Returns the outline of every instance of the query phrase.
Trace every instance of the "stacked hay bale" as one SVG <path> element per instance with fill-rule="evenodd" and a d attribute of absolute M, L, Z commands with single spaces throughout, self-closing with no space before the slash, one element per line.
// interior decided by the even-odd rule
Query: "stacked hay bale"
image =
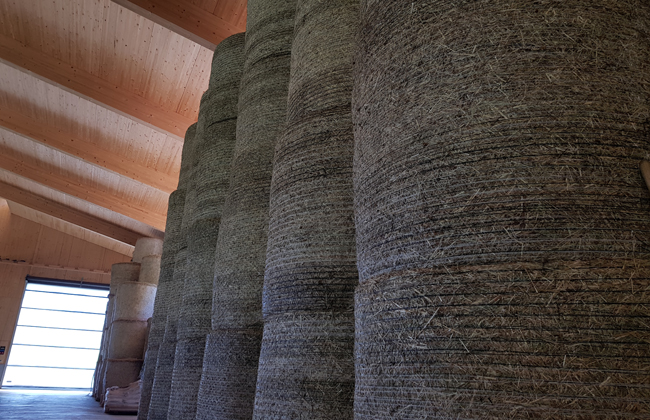
<path fill-rule="evenodd" d="M 243 65 L 244 34 L 236 34 L 219 43 L 214 53 L 210 85 L 201 105 L 197 130 L 203 134 L 198 140 L 195 167 L 195 204 L 190 218 L 184 288 L 182 293 L 183 299 L 179 315 L 176 350 L 168 416 L 169 420 L 194 420 L 201 379 L 206 339 L 211 327 L 212 294 L 214 271 L 215 251 L 222 211 L 229 184 L 229 178 L 235 140 L 237 115 L 237 101 Z"/>
<path fill-rule="evenodd" d="M 352 419 L 354 386 L 354 289 L 358 282 L 354 231 L 352 170 L 353 156 L 353 137 L 351 107 L 352 85 L 352 60 L 358 15 L 358 0 L 297 0 L 287 112 L 286 129 L 277 143 L 270 196 L 270 215 L 263 300 L 264 330 L 258 373 L 254 419 Z"/>
<path fill-rule="evenodd" d="M 160 278 L 154 308 L 145 361 L 142 386 L 142 392 L 138 414 L 138 420 L 145 420 L 149 418 L 149 409 L 152 404 L 157 407 L 163 404 L 159 401 L 164 398 L 165 381 L 171 380 L 171 377 L 157 376 L 156 369 L 160 348 L 163 343 L 168 312 L 172 302 L 176 297 L 173 290 L 175 260 L 178 253 L 185 241 L 181 233 L 181 228 L 185 205 L 186 191 L 193 152 L 193 143 L 196 132 L 196 124 L 188 128 L 185 137 L 178 188 L 170 195 L 168 208 L 164 243 L 160 266 Z M 153 398 L 153 386 L 157 377 L 158 389 L 157 398 Z"/>
<path fill-rule="evenodd" d="M 355 71 L 355 206 L 360 284 L 356 297 L 356 419 L 489 418 L 642 418 L 647 417 L 649 373 L 647 311 L 650 282 L 650 254 L 646 244 L 650 229 L 649 195 L 638 170 L 639 160 L 649 158 L 648 123 L 650 109 L 650 3 L 636 0 L 539 2 L 512 0 L 461 2 L 362 1 L 362 27 Z"/>
<path fill-rule="evenodd" d="M 136 380 L 141 366 L 140 356 L 127 360 L 122 356 L 122 344 L 129 346 L 122 334 L 120 322 L 116 323 L 124 313 L 124 307 L 119 301 L 119 289 L 124 284 L 138 281 L 140 270 L 140 264 L 132 262 L 113 264 L 111 268 L 111 278 L 108 307 L 106 317 L 109 321 L 108 328 L 104 333 L 106 338 L 104 342 L 105 349 L 102 353 L 106 355 L 102 372 L 100 372 L 102 384 L 99 390 L 100 394 L 100 401 L 103 405 L 106 388 L 113 386 L 121 386 L 124 380 L 135 372 Z"/>
<path fill-rule="evenodd" d="M 268 227 L 268 205 L 274 147 L 285 118 L 290 62 L 290 50 L 296 0 L 250 0 L 248 4 L 248 11 L 244 67 L 238 103 L 237 135 L 228 194 L 224 208 L 217 244 L 213 302 L 212 331 L 207 340 L 202 383 L 202 405 L 197 412 L 197 419 L 250 419 L 252 415 L 262 330 L 261 299 Z"/>
<path fill-rule="evenodd" d="M 110 324 L 108 315 L 110 310 L 112 311 L 111 301 L 113 297 L 109 292 L 106 313 L 99 353 L 95 371 L 94 370 L 92 396 L 96 401 L 100 401 L 103 387 L 103 377 L 104 379 L 106 353 L 108 344 L 108 338 Z"/>

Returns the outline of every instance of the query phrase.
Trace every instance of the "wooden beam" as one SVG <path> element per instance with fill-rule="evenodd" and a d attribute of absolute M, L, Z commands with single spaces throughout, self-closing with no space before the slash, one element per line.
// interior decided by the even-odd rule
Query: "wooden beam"
<path fill-rule="evenodd" d="M 129 257 L 133 256 L 134 247 L 101 234 L 41 212 L 18 203 L 11 201 L 7 201 L 11 214 L 66 234 L 71 236 L 116 252 Z M 38 247 L 38 246 L 35 248 L 35 255 Z M 31 260 L 35 260 L 36 255 Z M 41 237 L 39 233 L 39 242 Z"/>
<path fill-rule="evenodd" d="M 130 91 L 75 67 L 70 64 L 25 45 L 7 36 L 0 35 L 0 59 L 8 65 L 28 72 L 41 79 L 107 108 L 133 119 L 138 122 L 157 129 L 182 140 L 186 130 L 194 121 L 175 112 L 162 108 L 151 103 L 144 98 Z"/>
<path fill-rule="evenodd" d="M 114 224 L 59 203 L 26 191 L 7 183 L 0 181 L 0 196 L 6 199 L 79 226 L 128 244 L 135 245 L 136 241 L 143 236 L 142 235 Z"/>
<path fill-rule="evenodd" d="M 173 192 L 178 181 L 178 176 L 168 175 L 130 161 L 128 157 L 123 156 L 101 149 L 90 143 L 57 129 L 53 129 L 42 121 L 36 120 L 21 113 L 0 106 L 0 126 L 10 131 L 74 156 L 101 167 L 158 189 L 167 193 Z"/>
<path fill-rule="evenodd" d="M 116 212 L 146 224 L 160 230 L 165 230 L 166 215 L 137 207 L 122 199 L 109 195 L 106 191 L 101 191 L 75 181 L 67 177 L 63 177 L 45 170 L 36 162 L 19 161 L 13 158 L 0 145 L 0 168 L 4 169 L 18 175 L 51 188 Z"/>
<path fill-rule="evenodd" d="M 214 14 L 187 1 L 179 0 L 111 0 L 114 2 L 140 15 L 149 19 L 162 26 L 203 46 L 212 50 L 224 39 L 234 34 L 244 32 L 246 28 L 246 17 L 240 15 L 246 13 L 246 0 L 223 0 L 220 9 L 224 11 L 222 15 Z"/>
<path fill-rule="evenodd" d="M 37 264 L 30 263 L 21 261 L 17 261 L 5 259 L 0 259 L 0 263 L 4 264 L 8 264 L 24 266 L 40 268 L 45 268 L 61 270 L 67 270 L 71 271 L 91 273 L 106 274 L 110 274 L 110 270 L 98 270 L 79 268 L 67 267 L 55 265 Z"/>

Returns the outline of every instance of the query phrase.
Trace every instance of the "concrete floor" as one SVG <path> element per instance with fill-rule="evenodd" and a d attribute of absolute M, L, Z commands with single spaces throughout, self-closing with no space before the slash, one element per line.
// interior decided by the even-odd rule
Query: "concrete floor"
<path fill-rule="evenodd" d="M 111 419 L 118 420 L 136 419 L 135 415 L 113 415 L 105 414 L 99 404 L 90 396 L 88 391 L 66 391 L 40 390 L 1 388 L 0 393 L 0 419 L 5 420 L 103 420 Z"/>

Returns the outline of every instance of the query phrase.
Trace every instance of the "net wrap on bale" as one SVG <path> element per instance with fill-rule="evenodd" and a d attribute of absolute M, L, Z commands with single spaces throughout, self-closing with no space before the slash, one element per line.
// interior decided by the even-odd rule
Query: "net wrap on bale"
<path fill-rule="evenodd" d="M 351 110 L 352 80 L 352 62 L 358 17 L 358 0 L 321 1 L 317 0 L 298 0 L 292 49 L 286 127 L 276 147 L 270 196 L 270 216 L 263 299 L 264 331 L 260 357 L 254 419 L 352 419 L 354 380 L 353 348 L 354 340 L 354 289 L 358 282 L 354 233 L 352 169 L 353 153 L 353 132 Z"/>
<path fill-rule="evenodd" d="M 245 43 L 245 56 L 239 94 L 235 145 L 228 193 L 224 207 L 217 244 L 213 298 L 212 330 L 206 345 L 210 356 L 206 359 L 202 378 L 201 403 L 197 411 L 197 419 L 250 419 L 252 415 L 262 328 L 261 301 L 268 223 L 268 203 L 274 147 L 286 114 L 286 103 L 289 73 L 291 37 L 295 12 L 295 0 L 250 0 L 248 4 L 247 29 Z M 220 404 L 212 403 L 218 399 Z"/>
<path fill-rule="evenodd" d="M 355 206 L 360 284 L 356 294 L 356 372 L 355 419 L 490 418 L 648 418 L 649 407 L 650 363 L 648 321 L 650 197 L 637 168 L 640 160 L 649 157 L 650 75 L 650 3 L 641 1 L 418 1 L 362 1 L 360 44 L 356 59 L 353 107 L 355 126 Z"/>

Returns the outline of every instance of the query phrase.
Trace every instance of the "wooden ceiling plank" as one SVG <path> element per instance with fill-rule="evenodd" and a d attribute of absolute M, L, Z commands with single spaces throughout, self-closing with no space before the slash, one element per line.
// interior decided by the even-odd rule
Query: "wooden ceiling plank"
<path fill-rule="evenodd" d="M 48 187 L 90 202 L 146 224 L 160 230 L 164 230 L 166 215 L 144 208 L 136 207 L 129 202 L 85 184 L 77 182 L 69 177 L 65 177 L 43 168 L 38 164 L 16 159 L 10 156 L 10 152 L 0 148 L 0 168 L 8 171 Z"/>
<path fill-rule="evenodd" d="M 93 144 L 86 142 L 58 129 L 53 129 L 47 124 L 18 112 L 0 107 L 0 126 L 15 133 L 82 159 L 88 162 L 148 185 L 170 194 L 175 188 L 179 178 L 174 175 L 169 175 L 138 164 L 125 157 L 100 148 Z"/>
<path fill-rule="evenodd" d="M 124 243 L 134 246 L 136 242 L 142 235 L 80 211 L 21 189 L 10 184 L 0 181 L 0 196 L 6 199 L 84 228 Z"/>
<path fill-rule="evenodd" d="M 181 141 L 187 128 L 195 121 L 177 113 L 154 105 L 142 97 L 128 90 L 110 83 L 101 78 L 74 67 L 63 61 L 42 53 L 6 36 L 0 35 L 0 60 L 8 65 L 27 71 L 39 78 L 102 106 L 170 135 Z"/>
<path fill-rule="evenodd" d="M 119 5 L 147 18 L 164 27 L 201 45 L 212 50 L 224 39 L 232 35 L 245 31 L 245 18 L 241 20 L 241 0 L 229 0 L 225 2 L 233 6 L 226 5 L 218 10 L 225 12 L 220 16 L 212 13 L 197 5 L 177 0 L 111 0 Z M 238 24 L 231 23 L 236 21 Z"/>

